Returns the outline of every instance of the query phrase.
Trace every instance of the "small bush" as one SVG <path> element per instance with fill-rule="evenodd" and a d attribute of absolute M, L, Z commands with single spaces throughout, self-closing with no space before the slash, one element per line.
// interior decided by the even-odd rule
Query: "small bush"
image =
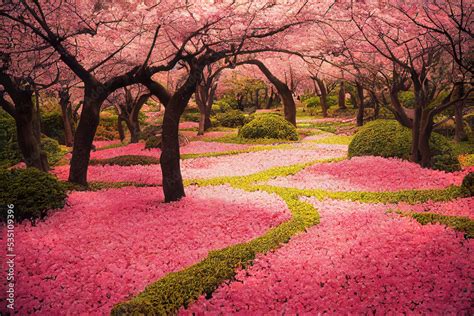
<path fill-rule="evenodd" d="M 141 165 L 145 165 L 160 164 L 160 160 L 157 158 L 148 156 L 136 155 L 122 155 L 124 156 L 119 156 L 106 159 L 90 159 L 90 165 L 115 165 L 124 166 Z"/>
<path fill-rule="evenodd" d="M 26 219 L 33 220 L 44 218 L 49 210 L 63 207 L 65 203 L 66 195 L 65 189 L 56 178 L 49 174 L 41 171 L 35 168 L 26 168 L 28 169 L 6 170 L 0 170 L 0 185 L 2 189 L 0 192 L 0 205 L 2 217 L 2 221 L 6 221 L 6 217 L 7 205 L 14 204 L 14 209 L 15 221 L 19 222 Z"/>
<path fill-rule="evenodd" d="M 462 194 L 465 196 L 470 197 L 474 196 L 474 172 L 471 172 L 465 176 L 462 183 L 461 188 Z"/>
<path fill-rule="evenodd" d="M 65 144 L 65 138 L 64 125 L 61 113 L 57 112 L 49 112 L 47 113 L 43 113 L 41 117 L 41 127 L 42 133 L 51 138 L 56 140 L 61 144 Z"/>
<path fill-rule="evenodd" d="M 152 136 L 148 138 L 145 142 L 145 149 L 161 148 L 161 143 L 162 139 L 161 135 L 155 135 L 157 136 Z M 189 143 L 189 139 L 184 135 L 182 134 L 178 134 L 179 140 L 179 144 L 180 146 L 184 146 L 188 144 Z"/>
<path fill-rule="evenodd" d="M 105 111 L 100 114 L 100 121 L 95 134 L 95 140 L 111 140 L 119 138 L 117 127 L 118 123 L 118 117 L 117 115 L 107 111 Z"/>
<path fill-rule="evenodd" d="M 277 139 L 294 140 L 298 140 L 298 135 L 295 126 L 288 122 L 283 118 L 279 116 L 275 115 L 265 115 L 257 117 L 253 120 L 242 127 L 239 132 L 239 135 L 244 138 L 249 138 L 253 139 L 258 138 L 270 138 Z"/>
<path fill-rule="evenodd" d="M 223 100 L 219 100 L 215 102 L 214 103 L 212 106 L 212 112 L 215 114 L 220 113 L 224 113 L 230 111 L 232 108 L 230 104 L 227 101 Z"/>
<path fill-rule="evenodd" d="M 233 110 L 225 113 L 221 113 L 217 115 L 217 119 L 219 122 L 221 126 L 228 127 L 236 127 L 243 126 L 245 123 L 245 115 L 241 112 L 237 110 Z"/>
<path fill-rule="evenodd" d="M 367 124 L 358 131 L 349 145 L 349 157 L 360 156 L 369 156 L 396 157 L 408 160 L 410 155 L 412 136 L 410 130 L 402 126 L 397 122 L 393 120 L 377 120 Z M 454 147 L 449 142 L 446 138 L 438 134 L 433 134 L 430 140 L 430 144 L 432 155 L 432 168 L 440 170 L 449 171 L 460 170 L 460 165 L 455 153 Z"/>
<path fill-rule="evenodd" d="M 46 136 L 42 135 L 41 140 L 41 149 L 47 154 L 48 164 L 52 166 L 53 165 L 54 165 L 63 158 L 63 157 L 67 152 L 67 150 L 62 148 L 59 144 L 57 140 L 50 138 Z"/>
<path fill-rule="evenodd" d="M 316 96 L 312 96 L 307 98 L 303 101 L 303 102 L 306 107 L 311 108 L 315 108 L 320 106 L 320 98 Z"/>
<path fill-rule="evenodd" d="M 6 168 L 11 166 L 21 161 L 21 154 L 18 148 L 16 137 L 16 125 L 14 120 L 12 117 L 2 110 L 0 110 L 0 168 Z"/>

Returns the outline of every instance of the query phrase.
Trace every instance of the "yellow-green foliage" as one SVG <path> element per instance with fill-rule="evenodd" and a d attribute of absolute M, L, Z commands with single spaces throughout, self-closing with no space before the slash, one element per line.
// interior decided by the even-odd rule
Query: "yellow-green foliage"
<path fill-rule="evenodd" d="M 35 168 L 26 168 L 28 169 L 10 170 L 0 170 L 0 186 L 3 190 L 0 190 L 0 207 L 3 221 L 5 220 L 6 211 L 5 209 L 8 204 L 14 204 L 15 220 L 20 221 L 27 219 L 32 221 L 45 217 L 48 210 L 64 207 L 66 196 L 64 187 L 58 182 L 56 178 L 49 174 L 41 171 Z"/>
<path fill-rule="evenodd" d="M 160 160 L 156 157 L 137 155 L 123 155 L 105 159 L 91 159 L 89 165 L 116 165 L 123 166 L 142 165 L 146 165 L 159 164 Z"/>
<path fill-rule="evenodd" d="M 254 119 L 242 127 L 239 132 L 239 136 L 252 139 L 263 138 L 283 139 L 288 140 L 298 140 L 298 136 L 297 132 L 296 127 L 281 117 L 276 115 L 267 115 L 263 116 L 259 116 Z"/>
<path fill-rule="evenodd" d="M 404 212 L 403 212 L 399 211 L 397 213 L 403 216 L 411 217 L 418 221 L 420 224 L 424 225 L 436 223 L 440 224 L 445 225 L 457 231 L 463 232 L 466 238 L 474 238 L 474 221 L 468 217 L 458 216 L 448 216 L 439 214 L 431 213 Z"/>

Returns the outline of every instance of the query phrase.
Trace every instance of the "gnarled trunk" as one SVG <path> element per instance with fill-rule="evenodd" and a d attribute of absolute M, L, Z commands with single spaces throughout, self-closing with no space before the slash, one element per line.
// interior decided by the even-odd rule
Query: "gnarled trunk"
<path fill-rule="evenodd" d="M 74 139 L 74 145 L 70 165 L 70 169 L 68 181 L 74 183 L 82 185 L 87 185 L 87 173 L 90 157 L 90 153 L 95 134 L 100 120 L 100 107 L 104 100 L 104 98 L 99 96 L 100 94 L 98 90 L 101 89 L 99 86 L 93 87 L 86 86 L 83 106 L 79 122 Z"/>
<path fill-rule="evenodd" d="M 317 82 L 320 94 L 319 96 L 320 98 L 320 102 L 322 110 L 323 117 L 327 117 L 328 115 L 328 111 L 327 94 L 328 94 L 326 86 L 323 80 L 318 78 L 316 78 L 316 82 Z"/>
<path fill-rule="evenodd" d="M 365 108 L 364 95 L 364 90 L 362 85 L 358 82 L 356 82 L 357 95 L 358 103 L 358 108 L 356 122 L 357 120 L 357 126 L 363 126 L 364 120 L 364 112 Z"/>
<path fill-rule="evenodd" d="M 345 82 L 343 81 L 341 81 L 340 86 L 338 98 L 338 105 L 340 110 L 344 110 L 348 108 L 346 107 L 345 102 Z"/>
<path fill-rule="evenodd" d="M 123 142 L 125 138 L 125 135 L 122 122 L 123 122 L 123 120 L 119 114 L 117 122 L 117 128 L 119 135 L 120 141 Z"/>
<path fill-rule="evenodd" d="M 463 115 L 464 105 L 464 100 L 458 100 L 455 105 L 455 136 L 454 138 L 456 142 L 466 141 L 468 138 L 466 133 L 464 129 Z M 464 84 L 456 84 L 455 87 L 454 92 L 451 97 L 451 100 L 460 99 L 464 97 Z"/>
<path fill-rule="evenodd" d="M 41 134 L 39 120 L 39 114 L 32 101 L 32 93 L 23 90 L 16 98 L 15 107 L 15 118 L 17 134 L 17 141 L 25 163 L 29 167 L 34 167 L 46 172 L 49 168 L 46 153 L 41 150 Z"/>
<path fill-rule="evenodd" d="M 69 93 L 68 89 L 61 89 L 59 93 L 60 97 L 60 104 L 61 110 L 64 129 L 65 135 L 65 145 L 69 147 L 73 145 L 74 136 L 72 124 L 72 112 Z"/>

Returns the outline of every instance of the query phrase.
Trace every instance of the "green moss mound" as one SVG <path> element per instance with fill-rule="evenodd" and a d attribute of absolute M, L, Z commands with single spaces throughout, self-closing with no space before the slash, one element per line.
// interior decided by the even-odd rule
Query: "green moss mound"
<path fill-rule="evenodd" d="M 14 119 L 1 109 L 0 111 L 0 168 L 7 168 L 21 161 L 21 155 L 18 146 L 16 138 L 16 127 Z"/>
<path fill-rule="evenodd" d="M 474 172 L 471 172 L 465 176 L 462 183 L 461 188 L 461 190 L 464 196 L 470 197 L 474 196 Z"/>
<path fill-rule="evenodd" d="M 397 121 L 391 120 L 377 120 L 367 124 L 358 131 L 349 145 L 349 157 L 360 156 L 369 156 L 396 157 L 408 160 L 410 156 L 410 150 L 412 139 L 411 130 L 402 126 Z M 454 148 L 446 138 L 433 132 L 430 143 L 432 154 L 432 168 L 437 170 L 452 171 L 460 170 L 460 164 L 456 156 Z"/>
<path fill-rule="evenodd" d="M 245 123 L 246 118 L 244 114 L 240 111 L 236 110 L 232 110 L 224 113 L 220 113 L 217 115 L 217 119 L 220 125 L 226 127 L 239 127 L 244 125 Z"/>
<path fill-rule="evenodd" d="M 242 127 L 239 132 L 239 136 L 250 139 L 265 138 L 279 139 L 290 140 L 298 140 L 298 136 L 297 132 L 296 127 L 281 117 L 276 115 L 266 115 L 262 116 L 259 116 L 254 119 Z"/>
<path fill-rule="evenodd" d="M 2 189 L 0 192 L 0 199 L 1 217 L 2 221 L 6 221 L 7 209 L 7 205 L 14 204 L 14 211 L 15 221 L 20 222 L 26 219 L 32 221 L 43 218 L 47 215 L 48 210 L 60 208 L 64 206 L 67 195 L 64 188 L 56 178 L 49 174 L 41 171 L 35 168 L 26 168 L 28 169 L 8 170 L 0 170 L 0 185 Z"/>
<path fill-rule="evenodd" d="M 51 112 L 49 113 L 43 113 L 41 116 L 41 127 L 42 133 L 51 138 L 56 140 L 61 144 L 65 144 L 65 138 L 64 125 L 61 113 L 57 112 Z"/>
<path fill-rule="evenodd" d="M 90 159 L 90 165 L 116 165 L 123 166 L 142 165 L 146 165 L 159 164 L 160 160 L 157 158 L 148 156 L 136 155 L 122 155 L 124 156 L 119 156 L 111 158 L 105 159 Z"/>

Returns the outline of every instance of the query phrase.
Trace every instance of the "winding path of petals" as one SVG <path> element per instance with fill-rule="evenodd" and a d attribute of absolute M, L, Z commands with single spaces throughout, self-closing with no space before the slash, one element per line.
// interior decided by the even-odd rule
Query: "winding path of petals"
<path fill-rule="evenodd" d="M 221 248 L 262 235 L 265 231 L 290 217 L 285 203 L 276 196 L 260 192 L 249 193 L 225 186 L 200 188 L 191 187 L 187 189 L 188 196 L 181 201 L 169 204 L 162 204 L 163 197 L 160 189 L 130 187 L 93 192 L 72 192 L 68 199 L 69 206 L 57 211 L 33 228 L 29 223 L 16 226 L 16 299 L 15 304 L 19 314 L 59 315 L 67 313 L 88 315 L 108 314 L 114 304 L 140 292 L 147 285 L 166 274 L 202 260 L 210 250 Z"/>
<path fill-rule="evenodd" d="M 202 297 L 188 310 L 181 309 L 182 314 L 198 313 L 243 314 L 292 314 L 381 314 L 472 314 L 472 298 L 474 269 L 473 240 L 465 240 L 461 234 L 437 224 L 422 226 L 412 219 L 400 217 L 394 214 L 386 214 L 387 206 L 379 204 L 371 205 L 345 201 L 326 200 L 321 202 L 313 199 L 309 199 L 321 213 L 321 223 L 274 252 L 257 258 L 251 267 L 238 273 L 235 282 L 221 286 L 209 301 Z"/>
<path fill-rule="evenodd" d="M 91 152 L 91 159 L 105 159 L 125 155 L 135 155 L 150 156 L 159 158 L 161 154 L 161 149 L 145 149 L 145 143 L 135 143 L 133 144 L 129 144 L 125 146 L 107 149 Z M 227 151 L 249 149 L 252 145 L 240 144 L 217 143 L 200 141 L 194 141 L 180 148 L 181 154 L 194 154 L 216 152 L 223 152 Z"/>
<path fill-rule="evenodd" d="M 108 165 L 93 165 L 88 167 L 87 180 L 97 182 L 129 182 L 153 185 L 162 185 L 162 173 L 159 165 L 134 165 L 130 166 Z M 61 180 L 65 181 L 68 179 L 69 171 L 69 165 L 65 165 L 56 167 L 50 172 L 54 174 Z"/>
<path fill-rule="evenodd" d="M 301 189 L 320 189 L 336 191 L 373 191 L 377 192 L 386 191 L 394 191 L 416 189 L 439 189 L 447 187 L 451 185 L 460 185 L 464 176 L 471 170 L 466 169 L 460 172 L 450 173 L 429 169 L 422 168 L 417 164 L 407 161 L 393 158 L 371 157 L 355 157 L 351 159 L 339 162 L 320 164 L 315 165 L 305 169 L 293 176 L 274 179 L 268 183 L 272 185 L 287 187 L 293 187 Z"/>
<path fill-rule="evenodd" d="M 277 149 L 265 151 L 253 152 L 229 156 L 199 158 L 195 159 L 184 160 L 182 163 L 183 170 L 182 170 L 184 178 L 210 178 L 224 176 L 243 176 L 259 172 L 273 167 L 286 166 L 313 161 L 319 159 L 324 159 L 344 157 L 347 151 L 329 146 L 321 145 L 312 150 L 298 149 Z"/>

